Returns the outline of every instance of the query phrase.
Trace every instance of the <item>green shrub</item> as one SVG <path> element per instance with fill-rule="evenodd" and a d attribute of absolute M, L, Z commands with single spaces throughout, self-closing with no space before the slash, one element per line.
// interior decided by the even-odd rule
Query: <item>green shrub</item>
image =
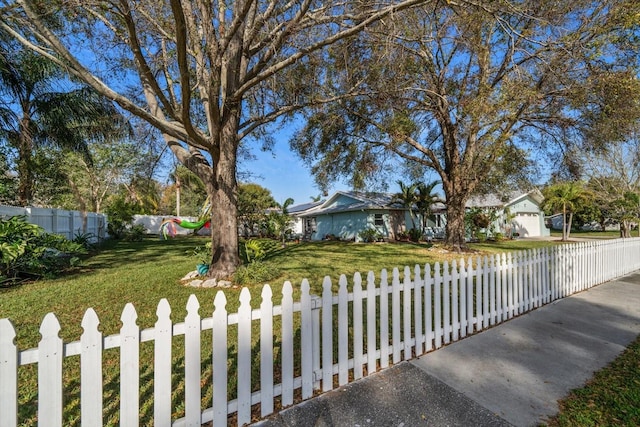
<path fill-rule="evenodd" d="M 78 255 L 87 253 L 86 249 L 82 244 L 70 241 L 59 235 L 47 233 L 40 227 L 26 222 L 25 217 L 21 216 L 17 216 L 7 219 L 0 219 L 0 283 L 11 283 L 26 278 L 54 276 L 71 266 L 77 265 L 80 261 Z"/>
<path fill-rule="evenodd" d="M 233 278 L 233 282 L 238 285 L 244 285 L 264 283 L 277 277 L 280 276 L 280 271 L 278 267 L 270 263 L 261 261 L 256 261 L 239 267 L 234 274 Z"/>
<path fill-rule="evenodd" d="M 123 238 L 125 241 L 129 241 L 133 242 L 142 241 L 145 236 L 146 236 L 147 232 L 146 228 L 141 224 L 136 224 L 125 230 L 123 234 Z"/>
<path fill-rule="evenodd" d="M 98 242 L 98 238 L 95 234 L 91 233 L 83 233 L 79 231 L 73 236 L 75 237 L 71 240 L 75 243 L 82 245 L 85 249 L 90 250 L 94 249 L 96 245 L 96 242 Z"/>
<path fill-rule="evenodd" d="M 106 210 L 108 217 L 107 230 L 110 236 L 116 239 L 124 238 L 127 230 L 127 229 L 131 228 L 134 216 L 140 209 L 137 204 L 127 202 L 122 198 L 116 198 Z"/>
<path fill-rule="evenodd" d="M 363 242 L 367 243 L 376 242 L 381 236 L 379 232 L 376 229 L 370 228 L 360 231 L 358 235 Z"/>
<path fill-rule="evenodd" d="M 419 229 L 418 229 L 412 228 L 414 229 L 410 229 L 408 233 L 409 235 L 410 240 L 413 242 L 418 242 L 421 240 L 422 236 L 422 231 Z"/>
<path fill-rule="evenodd" d="M 249 264 L 254 262 L 263 260 L 267 256 L 267 251 L 265 246 L 260 240 L 252 239 L 244 242 L 240 247 L 240 256 L 244 264 Z"/>

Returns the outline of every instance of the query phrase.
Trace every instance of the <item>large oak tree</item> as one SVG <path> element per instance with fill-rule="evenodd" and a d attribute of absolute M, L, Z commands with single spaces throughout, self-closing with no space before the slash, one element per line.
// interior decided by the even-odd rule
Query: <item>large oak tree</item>
<path fill-rule="evenodd" d="M 322 65 L 322 49 L 341 39 L 353 35 L 377 20 L 421 2 L 420 0 L 327 2 L 308 0 L 286 2 L 275 0 L 245 0 L 213 2 L 209 0 L 104 0 L 68 0 L 51 2 L 31 0 L 0 0 L 1 26 L 24 44 L 40 54 L 48 57 L 128 111 L 144 119 L 163 132 L 167 144 L 179 161 L 204 180 L 212 204 L 213 257 L 210 275 L 220 277 L 231 275 L 239 263 L 236 206 L 237 191 L 236 170 L 239 145 L 262 137 L 261 127 L 306 106 L 328 100 L 315 97 L 313 90 L 322 83 L 323 73 L 315 71 Z M 46 18 L 50 13 L 68 17 L 67 25 L 55 29 L 47 25 Z"/>
<path fill-rule="evenodd" d="M 356 85 L 362 95 L 317 108 L 308 118 L 306 126 L 292 141 L 292 145 L 312 166 L 320 183 L 349 173 L 357 185 L 380 168 L 381 155 L 390 153 L 434 171 L 439 175 L 446 198 L 447 212 L 447 242 L 456 249 L 465 246 L 464 219 L 465 204 L 474 193 L 487 191 L 520 172 L 532 154 L 564 146 L 577 139 L 601 144 L 614 137 L 615 132 L 601 140 L 592 136 L 597 126 L 611 130 L 615 124 L 629 124 L 629 119 L 617 120 L 632 100 L 621 95 L 627 87 L 637 87 L 637 45 L 640 8 L 638 1 L 617 0 L 593 1 L 560 0 L 552 2 L 488 1 L 466 4 L 451 1 L 428 4 L 393 15 L 368 27 L 357 39 L 344 40 L 332 47 L 332 91 L 339 93 Z M 603 86 L 603 82 L 615 83 L 620 92 L 603 91 L 594 97 L 594 90 Z"/>

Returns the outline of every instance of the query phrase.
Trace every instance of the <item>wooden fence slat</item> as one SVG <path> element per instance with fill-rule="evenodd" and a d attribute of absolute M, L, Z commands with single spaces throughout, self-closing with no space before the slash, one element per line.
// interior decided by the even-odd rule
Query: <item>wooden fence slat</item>
<path fill-rule="evenodd" d="M 425 338 L 423 334 L 423 308 L 422 304 L 423 290 L 423 281 L 420 266 L 416 264 L 414 268 L 414 322 L 414 332 L 413 336 L 415 337 L 415 353 L 416 357 L 424 353 L 423 346 Z"/>
<path fill-rule="evenodd" d="M 433 286 L 433 279 L 431 273 L 431 269 L 429 264 L 425 264 L 423 281 L 424 285 L 424 302 L 423 300 L 424 308 L 423 312 L 424 314 L 424 322 L 425 346 L 424 351 L 427 352 L 433 350 L 433 341 L 434 337 L 433 326 L 433 296 L 432 292 Z"/>
<path fill-rule="evenodd" d="M 0 427 L 17 427 L 18 397 L 18 384 L 17 380 L 18 362 L 18 349 L 15 342 L 16 334 L 15 328 L 10 320 L 6 319 L 0 319 L 0 385 L 1 383 L 0 392 Z"/>
<path fill-rule="evenodd" d="M 400 333 L 400 291 L 399 270 L 394 267 L 392 275 L 392 352 L 393 350 L 392 358 L 393 364 L 399 363 L 401 359 L 401 353 L 400 344 L 401 340 Z"/>
<path fill-rule="evenodd" d="M 451 317 L 452 339 L 455 343 L 459 338 L 460 326 L 460 319 L 459 315 L 460 305 L 459 298 L 460 280 L 460 276 L 458 272 L 457 261 L 453 259 L 451 267 L 451 294 L 450 298 L 451 302 Z"/>
<path fill-rule="evenodd" d="M 483 296 L 482 303 L 482 327 L 477 330 L 485 329 L 489 327 L 491 315 L 490 300 L 489 298 L 493 298 L 493 295 L 490 295 L 490 287 L 489 278 L 491 268 L 488 263 L 488 259 L 486 255 L 481 259 L 479 256 L 477 261 L 479 268 L 478 277 L 482 276 L 481 282 L 482 284 L 482 292 Z M 482 267 L 480 270 L 480 265 Z M 478 322 L 480 323 L 480 319 Z"/>
<path fill-rule="evenodd" d="M 201 319 L 199 313 L 200 304 L 196 296 L 192 294 L 189 298 L 187 304 L 187 315 L 185 319 L 185 420 L 186 426 L 191 427 L 198 427 L 202 425 L 201 404 Z"/>
<path fill-rule="evenodd" d="M 436 349 L 440 348 L 442 345 L 443 331 L 442 324 L 442 294 L 441 290 L 442 282 L 440 263 L 436 262 L 434 266 L 434 284 L 433 288 L 434 290 L 433 294 L 434 308 L 434 345 Z"/>
<path fill-rule="evenodd" d="M 375 276 L 373 272 L 369 270 L 367 277 L 367 331 L 366 335 L 367 349 L 367 375 L 376 372 L 376 368 L 377 332 L 377 327 L 376 323 L 377 319 L 376 304 L 376 294 Z"/>
<path fill-rule="evenodd" d="M 312 313 L 310 287 L 308 280 L 304 279 L 301 284 L 301 356 L 302 388 L 302 399 L 310 398 L 313 394 L 313 385 L 314 381 L 313 368 L 313 347 Z"/>
<path fill-rule="evenodd" d="M 140 376 L 139 359 L 140 329 L 136 322 L 137 318 L 136 310 L 132 304 L 128 303 L 125 307 L 121 316 L 122 326 L 120 331 L 121 339 L 120 380 L 120 425 L 136 427 L 139 425 L 139 380 Z"/>
<path fill-rule="evenodd" d="M 80 359 L 81 373 L 81 387 L 80 391 L 81 395 L 81 405 L 80 403 L 82 425 L 90 427 L 92 426 L 99 427 L 103 426 L 103 379 L 102 360 L 103 346 L 102 333 L 98 330 L 99 322 L 98 316 L 91 307 L 85 313 L 81 324 L 83 331 L 81 338 L 81 344 L 82 350 Z"/>
<path fill-rule="evenodd" d="M 449 344 L 451 341 L 452 324 L 451 315 L 451 276 L 448 261 L 444 261 L 443 266 L 443 273 L 442 277 L 443 285 L 442 290 L 443 312 L 443 340 L 444 344 Z"/>
<path fill-rule="evenodd" d="M 226 297 L 223 291 L 218 291 L 214 299 L 214 309 L 212 317 L 212 353 L 213 375 L 213 391 L 212 406 L 213 410 L 212 419 L 214 427 L 222 426 L 226 426 L 227 422 L 228 370 L 227 366 L 228 360 L 228 315 L 226 309 Z"/>
<path fill-rule="evenodd" d="M 353 341 L 354 379 L 359 379 L 363 377 L 363 366 L 364 362 L 363 351 L 363 295 L 361 274 L 357 271 L 354 275 L 353 298 Z"/>
<path fill-rule="evenodd" d="M 62 426 L 63 391 L 62 376 L 63 344 L 62 339 L 58 336 L 60 329 L 60 325 L 56 316 L 52 313 L 48 313 L 43 320 L 41 324 L 40 331 L 42 337 L 38 347 L 39 356 L 38 371 L 38 425 L 42 427 L 51 427 Z"/>
<path fill-rule="evenodd" d="M 286 281 L 283 286 L 282 293 L 283 297 L 282 302 L 282 332 L 281 363 L 282 393 L 282 404 L 284 408 L 293 404 L 294 380 L 294 334 L 293 311 L 293 289 L 290 282 Z"/>
<path fill-rule="evenodd" d="M 389 348 L 389 298 L 388 277 L 387 270 L 383 269 L 381 272 L 380 285 L 380 301 L 379 305 L 380 309 L 380 367 L 383 369 L 389 366 L 389 357 L 390 353 Z"/>
<path fill-rule="evenodd" d="M 467 297 L 468 293 L 467 280 L 468 277 L 466 265 L 464 258 L 460 259 L 459 280 L 459 295 L 458 299 L 459 313 L 459 321 L 460 325 L 459 330 L 460 337 L 464 338 L 467 333 L 467 324 L 471 322 L 470 315 L 468 318 L 468 306 Z M 472 295 L 469 295 L 469 300 L 472 300 Z"/>
<path fill-rule="evenodd" d="M 474 331 L 474 303 L 476 308 L 475 312 L 476 316 L 476 325 L 478 325 L 478 331 L 482 329 L 482 309 L 481 311 L 482 305 L 481 276 L 476 277 L 476 270 L 474 270 L 471 256 L 468 261 L 467 270 L 467 293 L 468 297 L 467 316 L 467 334 L 471 335 Z M 476 279 L 475 287 L 476 291 L 474 300 L 474 279 Z"/>
<path fill-rule="evenodd" d="M 322 306 L 322 366 L 322 391 L 329 391 L 333 389 L 333 304 L 332 283 L 330 277 L 326 276 L 323 281 Z"/>
<path fill-rule="evenodd" d="M 412 314 L 411 295 L 412 297 L 411 288 L 412 281 L 411 278 L 411 271 L 409 267 L 405 265 L 404 272 L 404 277 L 402 289 L 403 295 L 403 331 L 404 353 L 403 351 L 404 360 L 410 360 L 412 357 L 412 329 L 411 324 Z"/>
<path fill-rule="evenodd" d="M 252 346 L 251 297 L 249 289 L 245 287 L 241 290 L 239 299 L 240 303 L 238 310 L 238 336 L 237 359 L 237 400 L 238 404 L 237 415 L 237 425 L 240 426 L 250 423 L 251 419 L 251 384 L 252 362 Z"/>
<path fill-rule="evenodd" d="M 274 412 L 274 365 L 273 342 L 273 312 L 272 291 L 270 285 L 264 285 L 262 291 L 262 301 L 260 307 L 260 374 L 261 416 L 264 417 Z"/>
<path fill-rule="evenodd" d="M 349 345 L 348 330 L 349 326 L 348 305 L 348 299 L 347 280 L 345 275 L 341 275 L 339 279 L 338 304 L 338 384 L 341 386 L 347 384 L 349 380 Z"/>
<path fill-rule="evenodd" d="M 171 309 L 168 300 L 164 298 L 159 301 L 156 313 L 157 319 L 155 326 L 154 353 L 154 426 L 158 427 L 171 426 L 172 402 L 171 400 L 172 388 L 171 376 L 172 372 L 172 349 L 173 325 L 170 317 Z"/>

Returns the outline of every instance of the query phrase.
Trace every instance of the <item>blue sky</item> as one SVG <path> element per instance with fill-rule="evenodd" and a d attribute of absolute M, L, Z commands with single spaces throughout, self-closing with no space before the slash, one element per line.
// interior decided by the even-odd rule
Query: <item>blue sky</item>
<path fill-rule="evenodd" d="M 264 152 L 260 150 L 254 150 L 257 159 L 248 161 L 241 166 L 242 169 L 249 171 L 256 175 L 252 181 L 270 190 L 275 200 L 281 204 L 289 197 L 294 198 L 294 205 L 311 202 L 311 198 L 322 194 L 317 187 L 308 167 L 303 162 L 289 147 L 289 140 L 296 128 L 289 127 L 275 133 L 274 137 L 276 141 L 272 152 Z M 348 186 L 340 183 L 336 183 L 330 187 L 329 193 L 340 190 L 349 190 Z"/>

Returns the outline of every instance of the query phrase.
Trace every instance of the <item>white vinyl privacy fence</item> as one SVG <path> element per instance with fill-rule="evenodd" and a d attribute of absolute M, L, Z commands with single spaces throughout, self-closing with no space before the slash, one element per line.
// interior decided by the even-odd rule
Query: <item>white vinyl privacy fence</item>
<path fill-rule="evenodd" d="M 88 212 L 72 211 L 48 208 L 0 206 L 0 217 L 8 218 L 15 216 L 25 216 L 27 222 L 40 226 L 47 232 L 62 235 L 71 241 L 76 234 L 89 233 L 100 239 L 106 238 L 106 230 L 107 220 L 106 215 Z"/>
<path fill-rule="evenodd" d="M 276 409 L 313 396 L 315 391 L 325 392 L 403 360 L 407 360 L 546 304 L 631 272 L 640 268 L 640 238 L 583 243 L 484 257 L 475 257 L 457 262 L 403 268 L 403 272 L 355 275 L 351 284 L 343 275 L 335 288 L 327 277 L 320 296 L 311 295 L 308 281 L 302 281 L 299 300 L 294 301 L 292 285 L 287 282 L 282 289 L 281 304 L 273 305 L 271 286 L 262 287 L 260 306 L 251 306 L 250 289 L 242 288 L 238 313 L 227 313 L 225 293 L 218 292 L 213 303 L 212 314 L 202 318 L 200 302 L 192 295 L 187 304 L 187 316 L 180 322 L 171 321 L 168 301 L 159 301 L 155 327 L 142 330 L 136 324 L 137 312 L 130 303 L 123 310 L 121 333 L 104 337 L 98 328 L 100 321 L 92 308 L 86 311 L 82 324 L 83 331 L 80 341 L 64 343 L 59 337 L 60 327 L 56 316 L 48 313 L 41 325 L 42 340 L 36 349 L 19 350 L 14 343 L 16 332 L 10 320 L 0 319 L 0 427 L 18 425 L 19 366 L 38 364 L 38 422 L 40 426 L 62 426 L 65 408 L 63 397 L 63 361 L 67 358 L 80 357 L 80 409 L 82 426 L 103 426 L 106 379 L 102 377 L 106 351 L 119 351 L 119 419 L 122 426 L 139 426 L 143 394 L 151 395 L 153 414 L 147 423 L 157 426 L 197 426 L 213 420 L 213 426 L 249 424 L 253 416 L 266 416 Z M 153 389 L 141 393 L 141 371 L 149 372 L 150 367 L 141 365 L 140 350 L 146 341 L 153 345 Z M 212 389 L 211 398 L 203 398 L 205 387 Z"/>

